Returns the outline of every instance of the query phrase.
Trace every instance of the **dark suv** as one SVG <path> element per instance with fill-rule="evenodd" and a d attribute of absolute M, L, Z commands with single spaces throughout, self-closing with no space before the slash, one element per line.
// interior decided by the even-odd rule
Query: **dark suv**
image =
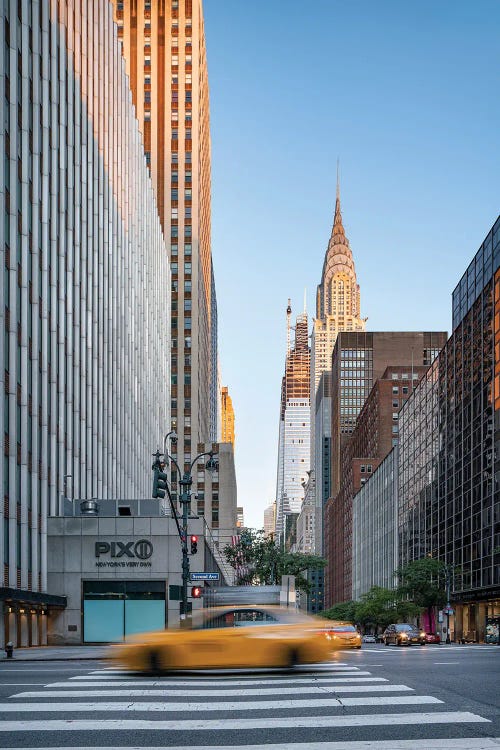
<path fill-rule="evenodd" d="M 405 623 L 390 624 L 383 633 L 383 641 L 386 646 L 390 645 L 391 643 L 397 646 L 422 645 L 426 643 L 425 633 L 416 628 L 412 625 Z"/>

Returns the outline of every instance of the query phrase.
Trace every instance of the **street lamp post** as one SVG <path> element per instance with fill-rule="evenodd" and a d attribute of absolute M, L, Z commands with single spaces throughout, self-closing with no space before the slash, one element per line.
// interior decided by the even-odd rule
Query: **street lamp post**
<path fill-rule="evenodd" d="M 191 500 L 192 472 L 193 467 L 199 459 L 205 456 L 209 457 L 205 467 L 210 472 L 216 470 L 218 466 L 212 451 L 198 454 L 191 463 L 187 472 L 182 473 L 176 460 L 166 450 L 166 441 L 168 436 L 176 433 L 168 433 L 164 439 L 164 454 L 160 454 L 158 450 L 155 455 L 156 462 L 153 466 L 153 471 L 159 471 L 160 456 L 162 456 L 166 465 L 170 460 L 176 468 L 179 476 L 179 483 L 181 490 L 179 498 L 182 508 L 182 526 L 179 525 L 176 511 L 167 482 L 165 482 L 165 489 L 168 494 L 173 514 L 176 521 L 182 550 L 182 596 L 180 618 L 183 622 L 186 618 L 188 607 L 188 585 L 190 574 L 190 569 L 188 551 L 188 519 Z M 159 494 L 152 496 L 165 496 L 162 488 Z"/>
<path fill-rule="evenodd" d="M 447 604 L 446 605 L 446 616 L 447 620 L 446 633 L 446 645 L 451 643 L 449 622 L 450 612 L 450 592 L 451 582 L 452 566 L 448 563 L 446 563 L 445 566 L 446 593 Z"/>

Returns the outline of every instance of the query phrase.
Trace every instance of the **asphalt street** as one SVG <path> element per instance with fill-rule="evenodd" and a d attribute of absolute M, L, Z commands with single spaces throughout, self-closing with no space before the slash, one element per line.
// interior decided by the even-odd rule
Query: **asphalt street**
<path fill-rule="evenodd" d="M 500 648 L 494 646 L 452 645 L 400 648 L 366 644 L 361 651 L 340 651 L 329 664 L 287 670 L 178 673 L 158 678 L 126 673 L 104 661 L 38 662 L 6 661 L 0 662 L 0 748 L 171 748 L 177 750 L 198 747 L 255 750 L 264 746 L 269 750 L 487 750 L 500 747 L 500 719 L 498 691 Z"/>

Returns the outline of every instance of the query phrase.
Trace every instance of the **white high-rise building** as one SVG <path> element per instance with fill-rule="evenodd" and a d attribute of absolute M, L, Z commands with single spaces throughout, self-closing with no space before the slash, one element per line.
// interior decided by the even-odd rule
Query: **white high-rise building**
<path fill-rule="evenodd" d="M 299 513 L 304 495 L 304 487 L 308 476 L 310 456 L 310 393 L 309 389 L 310 375 L 310 349 L 308 343 L 308 319 L 305 311 L 297 317 L 295 329 L 295 341 L 292 350 L 290 346 L 290 323 L 291 309 L 289 304 L 287 311 L 288 338 L 285 370 L 282 386 L 279 431 L 277 483 L 276 502 L 276 539 L 281 540 L 284 532 L 285 516 L 289 513 Z"/>
<path fill-rule="evenodd" d="M 0 14 L 0 39 L 3 52 L 0 64 L 0 146 L 4 165 L 0 175 L 0 259 L 0 315 L 4 340 L 0 350 L 2 453 L 0 480 L 4 495 L 4 509 L 0 516 L 0 600 L 14 590 L 16 603 L 10 607 L 5 636 L 19 646 L 45 643 L 47 617 L 63 598 L 47 590 L 47 516 L 57 514 L 64 494 L 72 499 L 141 498 L 151 493 L 151 454 L 170 425 L 170 270 L 158 212 L 110 2 L 82 0 L 3 2 Z"/>

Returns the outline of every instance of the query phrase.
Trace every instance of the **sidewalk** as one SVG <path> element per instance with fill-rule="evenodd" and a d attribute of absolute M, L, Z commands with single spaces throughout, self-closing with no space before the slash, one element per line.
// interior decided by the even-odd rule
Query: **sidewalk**
<path fill-rule="evenodd" d="M 46 647 L 38 647 L 14 649 L 14 653 L 13 658 L 7 659 L 4 651 L 0 651 L 0 664 L 4 662 L 12 663 L 21 661 L 25 662 L 44 661 L 72 661 L 109 659 L 109 650 L 107 646 L 65 646 L 56 647 L 48 646 Z"/>

